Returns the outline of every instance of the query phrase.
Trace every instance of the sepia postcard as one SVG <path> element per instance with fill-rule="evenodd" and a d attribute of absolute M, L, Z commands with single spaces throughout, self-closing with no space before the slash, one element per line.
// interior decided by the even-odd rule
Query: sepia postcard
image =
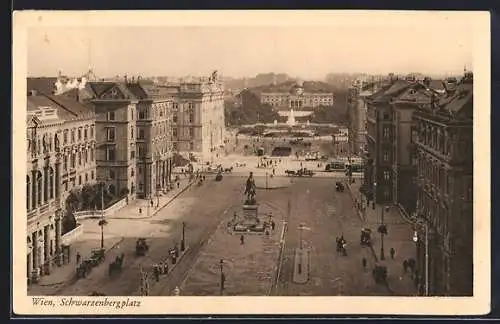
<path fill-rule="evenodd" d="M 13 14 L 13 239 L 12 290 L 13 312 L 18 315 L 88 315 L 303 314 L 476 315 L 490 312 L 490 18 L 488 12 L 332 11 L 18 11 Z"/>

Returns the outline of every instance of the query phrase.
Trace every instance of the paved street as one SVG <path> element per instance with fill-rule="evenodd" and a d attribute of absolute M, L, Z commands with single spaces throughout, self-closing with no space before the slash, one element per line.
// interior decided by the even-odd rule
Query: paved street
<path fill-rule="evenodd" d="M 223 182 L 216 182 L 209 178 L 202 186 L 194 185 L 178 197 L 169 205 L 163 209 L 155 216 L 149 219 L 112 219 L 113 224 L 106 228 L 107 236 L 124 236 L 124 241 L 106 255 L 106 262 L 93 270 L 87 278 L 81 279 L 74 284 L 63 288 L 56 292 L 57 295 L 87 295 L 93 291 L 97 291 L 109 295 L 139 295 L 139 280 L 140 266 L 142 265 L 145 271 L 151 272 L 151 267 L 154 262 L 161 262 L 168 254 L 168 249 L 181 241 L 181 223 L 186 221 L 186 241 L 190 248 L 176 268 L 165 278 L 159 283 L 165 287 L 161 292 L 168 295 L 174 287 L 180 284 L 186 272 L 191 266 L 199 250 L 206 242 L 223 217 L 225 210 L 229 209 L 233 203 L 241 201 L 244 179 L 237 177 L 225 178 Z M 112 279 L 107 275 L 108 263 L 121 253 L 125 253 L 123 272 Z M 135 257 L 135 242 L 138 237 L 146 237 L 150 245 L 149 253 L 143 257 Z M 91 221 L 87 226 L 93 226 Z"/>
<path fill-rule="evenodd" d="M 352 206 L 352 202 L 348 192 L 339 193 L 335 192 L 335 183 L 333 179 L 309 179 L 304 178 L 296 180 L 291 191 L 291 211 L 289 219 L 284 262 L 276 294 L 284 296 L 309 295 L 321 296 L 342 295 L 389 295 L 387 288 L 375 284 L 372 279 L 371 273 L 375 260 L 370 249 L 359 244 L 360 230 L 363 225 L 361 220 L 356 214 Z M 309 281 L 305 284 L 293 284 L 294 260 L 295 249 L 299 246 L 299 234 L 298 225 L 303 222 L 308 229 L 303 231 L 304 245 L 310 248 L 310 268 Z M 335 238 L 342 234 L 347 241 L 347 256 L 342 256 L 336 252 Z M 361 260 L 364 256 L 367 261 L 367 269 L 363 269 Z"/>

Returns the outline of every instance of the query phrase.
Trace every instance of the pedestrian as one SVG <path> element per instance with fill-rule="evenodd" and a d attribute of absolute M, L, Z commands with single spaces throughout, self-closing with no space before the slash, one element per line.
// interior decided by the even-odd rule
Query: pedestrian
<path fill-rule="evenodd" d="M 273 221 L 271 221 L 271 228 L 274 232 L 275 226 L 275 222 Z"/>
<path fill-rule="evenodd" d="M 362 266 L 364 271 L 366 270 L 367 262 L 366 258 L 364 256 L 362 259 Z"/>
<path fill-rule="evenodd" d="M 244 243 L 244 235 L 241 235 L 240 238 L 240 245 L 243 245 Z"/>
<path fill-rule="evenodd" d="M 403 266 L 404 274 L 406 274 L 408 269 L 408 261 L 405 259 L 403 262 Z"/>
<path fill-rule="evenodd" d="M 139 208 L 139 214 L 142 214 L 142 208 Z"/>
<path fill-rule="evenodd" d="M 413 258 L 409 258 L 411 259 L 408 259 L 408 267 L 412 273 L 413 272 L 415 271 L 415 266 L 416 262 Z"/>
<path fill-rule="evenodd" d="M 163 264 L 163 272 L 164 274 L 168 274 L 169 269 L 168 264 L 168 260 L 165 260 Z"/>
<path fill-rule="evenodd" d="M 273 177 L 275 174 L 275 169 L 273 168 L 272 173 Z"/>
<path fill-rule="evenodd" d="M 180 186 L 180 182 L 177 182 L 177 187 L 179 190 Z"/>
<path fill-rule="evenodd" d="M 395 250 L 392 246 L 390 250 L 391 259 L 394 260 Z"/>
<path fill-rule="evenodd" d="M 81 256 L 79 252 L 77 252 L 76 256 L 76 260 L 77 266 L 79 264 L 81 260 Z"/>
<path fill-rule="evenodd" d="M 155 279 L 158 283 L 159 279 L 159 274 L 160 276 L 158 264 L 154 264 L 153 269 Z"/>
<path fill-rule="evenodd" d="M 150 205 L 152 208 L 154 204 L 152 198 L 150 201 Z"/>

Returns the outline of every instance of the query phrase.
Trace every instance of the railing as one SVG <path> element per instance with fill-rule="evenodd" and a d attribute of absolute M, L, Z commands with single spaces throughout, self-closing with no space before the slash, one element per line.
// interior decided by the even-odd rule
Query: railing
<path fill-rule="evenodd" d="M 75 219 L 80 220 L 78 219 L 95 218 L 106 217 L 112 215 L 122 208 L 126 206 L 127 202 L 127 198 L 123 198 L 114 204 L 103 211 L 99 209 L 93 210 L 82 211 L 76 212 L 74 213 Z"/>
<path fill-rule="evenodd" d="M 61 237 L 61 241 L 63 245 L 69 245 L 75 241 L 76 241 L 79 236 L 83 233 L 83 225 L 81 224 L 77 224 L 77 227 L 74 229 L 66 233 Z"/>

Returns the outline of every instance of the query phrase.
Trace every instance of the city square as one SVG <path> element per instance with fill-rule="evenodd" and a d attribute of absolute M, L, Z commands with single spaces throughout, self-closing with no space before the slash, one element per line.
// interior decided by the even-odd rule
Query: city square
<path fill-rule="evenodd" d="M 168 71 L 129 74 L 127 68 L 106 70 L 97 58 L 88 59 L 88 70 L 49 70 L 50 77 L 33 73 L 27 77 L 26 160 L 26 269 L 27 293 L 31 296 L 407 296 L 473 296 L 473 96 L 474 74 L 469 62 L 461 58 L 446 72 L 402 70 L 379 73 L 325 73 L 326 77 L 300 77 L 285 73 L 257 71 L 244 77 L 230 77 L 220 68 L 197 69 L 198 75 L 170 76 Z"/>

